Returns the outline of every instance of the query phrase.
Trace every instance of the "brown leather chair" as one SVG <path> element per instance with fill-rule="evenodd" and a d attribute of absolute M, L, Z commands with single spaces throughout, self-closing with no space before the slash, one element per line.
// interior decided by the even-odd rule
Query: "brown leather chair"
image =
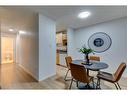
<path fill-rule="evenodd" d="M 100 57 L 98 56 L 89 56 L 89 60 L 96 61 L 100 61 Z"/>
<path fill-rule="evenodd" d="M 92 61 L 100 61 L 100 57 L 98 56 L 93 55 L 95 56 L 93 56 L 92 54 L 90 57 L 89 55 L 89 60 Z M 96 72 L 97 74 L 98 72 L 99 71 Z M 92 72 L 91 70 L 90 72 Z M 93 72 L 95 73 L 95 71 Z M 95 78 L 96 80 L 96 77 Z"/>
<path fill-rule="evenodd" d="M 114 84 L 116 88 L 117 89 L 121 89 L 121 88 L 118 82 L 120 79 L 126 67 L 126 64 L 125 63 L 121 63 L 118 68 L 116 72 L 113 74 L 108 73 L 106 72 L 102 72 L 100 71 L 97 76 L 98 79 L 97 84 L 97 88 L 99 86 L 100 88 L 100 79 L 113 83 L 114 83 Z"/>
<path fill-rule="evenodd" d="M 67 56 L 66 58 L 65 56 L 66 64 L 66 65 L 68 69 L 65 76 L 64 80 L 66 81 L 67 79 L 66 78 L 70 69 L 70 65 L 68 64 L 72 63 L 72 59 L 71 56 Z"/>
<path fill-rule="evenodd" d="M 72 84 L 75 79 L 77 82 L 87 83 L 88 88 L 89 86 L 89 84 L 92 80 L 93 84 L 93 88 L 94 86 L 94 84 L 93 77 L 88 76 L 85 68 L 83 65 L 79 65 L 71 63 L 70 62 L 70 67 L 72 78 L 71 83 L 69 89 L 71 89 Z"/>

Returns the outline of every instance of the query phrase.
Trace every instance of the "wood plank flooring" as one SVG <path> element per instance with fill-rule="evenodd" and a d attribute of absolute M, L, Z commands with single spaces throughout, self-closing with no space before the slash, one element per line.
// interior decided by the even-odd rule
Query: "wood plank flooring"
<path fill-rule="evenodd" d="M 38 82 L 34 79 L 21 68 L 18 65 L 14 64 L 4 64 L 2 65 L 1 66 L 1 73 L 0 84 L 3 90 L 4 89 L 68 89 L 70 82 L 71 81 L 64 81 L 65 71 L 66 73 L 66 68 L 61 66 L 56 66 L 57 70 L 56 75 L 45 80 Z M 102 81 L 101 82 L 101 88 L 104 89 L 115 89 L 115 88 L 114 84 L 108 82 Z M 122 78 L 119 83 L 120 83 L 121 88 L 123 89 L 127 89 L 127 78 Z M 72 89 L 77 89 L 75 82 L 74 82 L 72 86 Z M 92 73 L 90 74 L 95 76 L 95 73 Z M 70 75 L 67 77 L 70 78 Z"/>

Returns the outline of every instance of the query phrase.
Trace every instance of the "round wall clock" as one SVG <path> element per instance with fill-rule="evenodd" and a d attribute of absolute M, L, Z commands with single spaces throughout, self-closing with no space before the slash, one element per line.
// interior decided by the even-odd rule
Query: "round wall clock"
<path fill-rule="evenodd" d="M 88 42 L 88 44 L 89 48 L 90 48 L 96 52 L 100 53 L 105 51 L 109 49 L 112 43 L 110 36 L 105 33 L 101 32 L 97 32 L 99 33 L 95 33 L 89 37 Z"/>

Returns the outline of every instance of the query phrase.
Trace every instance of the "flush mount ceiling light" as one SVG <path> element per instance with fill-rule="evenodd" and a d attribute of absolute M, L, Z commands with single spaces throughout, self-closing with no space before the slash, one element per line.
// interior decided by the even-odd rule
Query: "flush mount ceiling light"
<path fill-rule="evenodd" d="M 9 31 L 11 32 L 15 31 L 14 30 L 10 28 Z"/>
<path fill-rule="evenodd" d="M 21 30 L 18 32 L 21 34 L 26 34 L 26 32 Z"/>
<path fill-rule="evenodd" d="M 78 17 L 82 19 L 86 18 L 91 15 L 91 13 L 87 11 L 79 13 Z"/>

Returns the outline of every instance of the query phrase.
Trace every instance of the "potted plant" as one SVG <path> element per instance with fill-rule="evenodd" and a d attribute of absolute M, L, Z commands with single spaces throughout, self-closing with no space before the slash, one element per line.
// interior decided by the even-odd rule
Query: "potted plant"
<path fill-rule="evenodd" d="M 87 64 L 89 64 L 89 57 L 88 56 L 89 54 L 94 52 L 92 49 L 88 48 L 87 49 L 84 45 L 83 47 L 79 49 L 79 53 L 80 52 L 85 55 L 85 59 Z"/>

